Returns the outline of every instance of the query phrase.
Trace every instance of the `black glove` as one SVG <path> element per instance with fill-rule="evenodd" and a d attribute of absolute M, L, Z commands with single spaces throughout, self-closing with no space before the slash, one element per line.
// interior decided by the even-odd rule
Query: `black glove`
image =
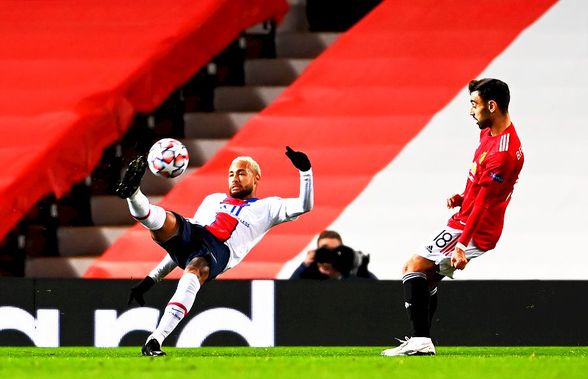
<path fill-rule="evenodd" d="M 136 285 L 131 288 L 130 293 L 128 300 L 128 305 L 130 305 L 134 299 L 140 306 L 145 306 L 145 301 L 143 295 L 152 288 L 155 284 L 154 279 L 147 275 L 143 280 Z"/>
<path fill-rule="evenodd" d="M 286 154 L 296 168 L 301 171 L 307 171 L 311 168 L 311 164 L 306 154 L 305 153 L 292 150 L 289 146 L 286 146 Z"/>

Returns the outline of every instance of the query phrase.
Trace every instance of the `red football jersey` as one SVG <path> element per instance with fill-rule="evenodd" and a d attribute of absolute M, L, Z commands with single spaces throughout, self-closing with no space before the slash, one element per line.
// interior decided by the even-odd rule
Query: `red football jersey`
<path fill-rule="evenodd" d="M 487 209 L 482 215 L 472 235 L 474 243 L 482 250 L 489 250 L 494 248 L 500 237 L 503 228 L 505 211 L 510 201 L 514 186 L 524 163 L 524 156 L 519 138 L 513 123 L 500 134 L 495 136 L 490 136 L 490 129 L 483 129 L 480 134 L 480 143 L 475 153 L 463 196 L 463 202 L 460 210 L 449 219 L 448 226 L 453 228 L 463 230 L 467 224 L 469 216 L 472 212 L 477 195 L 483 187 L 487 187 L 487 192 L 485 202 Z"/>

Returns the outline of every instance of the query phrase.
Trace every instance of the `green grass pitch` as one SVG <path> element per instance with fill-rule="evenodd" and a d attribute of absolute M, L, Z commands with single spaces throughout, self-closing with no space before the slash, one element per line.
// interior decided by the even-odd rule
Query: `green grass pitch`
<path fill-rule="evenodd" d="M 98 378 L 102 379 L 165 378 L 213 378 L 217 379 L 248 378 L 322 379 L 327 378 L 445 378 L 452 379 L 495 378 L 499 379 L 586 378 L 588 374 L 588 347 L 439 347 L 437 357 L 380 357 L 380 347 L 278 347 L 274 348 L 222 347 L 212 347 L 188 349 L 166 347 L 167 356 L 157 358 L 140 356 L 140 348 L 101 348 L 79 347 L 47 348 L 21 347 L 0 347 L 0 378 L 12 379 L 25 378 L 37 379 Z"/>

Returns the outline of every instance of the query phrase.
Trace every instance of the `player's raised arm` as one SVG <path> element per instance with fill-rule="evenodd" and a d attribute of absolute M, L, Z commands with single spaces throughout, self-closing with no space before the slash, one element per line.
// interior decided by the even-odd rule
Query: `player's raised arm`
<path fill-rule="evenodd" d="M 289 217 L 295 217 L 309 211 L 313 208 L 314 197 L 313 190 L 313 179 L 310 160 L 306 154 L 299 151 L 295 151 L 287 145 L 285 155 L 290 159 L 292 163 L 300 172 L 300 189 L 299 198 L 287 199 L 286 208 L 286 212 Z"/>

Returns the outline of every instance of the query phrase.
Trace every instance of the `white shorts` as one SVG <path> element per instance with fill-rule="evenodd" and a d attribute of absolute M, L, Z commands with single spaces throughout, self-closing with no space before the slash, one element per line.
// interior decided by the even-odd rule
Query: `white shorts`
<path fill-rule="evenodd" d="M 451 258 L 458 240 L 462 233 L 462 231 L 446 226 L 445 228 L 436 232 L 422 250 L 416 254 L 433 262 L 438 266 L 438 273 L 445 276 L 452 278 L 455 268 L 451 266 Z M 471 240 L 465 251 L 466 257 L 468 261 L 472 259 L 480 256 L 486 252 L 480 249 Z"/>

